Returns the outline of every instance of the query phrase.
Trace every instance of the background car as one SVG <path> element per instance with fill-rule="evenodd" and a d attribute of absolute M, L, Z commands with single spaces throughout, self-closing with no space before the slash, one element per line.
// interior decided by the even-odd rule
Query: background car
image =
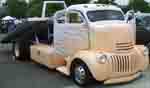
<path fill-rule="evenodd" d="M 150 50 L 150 13 L 137 13 L 136 16 L 136 43 L 139 44 L 143 44 L 146 45 Z"/>

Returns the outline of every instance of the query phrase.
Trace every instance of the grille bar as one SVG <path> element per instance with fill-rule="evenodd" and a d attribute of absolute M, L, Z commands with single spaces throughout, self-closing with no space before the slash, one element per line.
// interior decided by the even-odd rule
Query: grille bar
<path fill-rule="evenodd" d="M 131 56 L 111 56 L 111 57 L 112 71 L 115 72 L 132 72 L 134 70 L 135 66 L 133 65 L 135 65 L 134 61 L 129 57 Z"/>

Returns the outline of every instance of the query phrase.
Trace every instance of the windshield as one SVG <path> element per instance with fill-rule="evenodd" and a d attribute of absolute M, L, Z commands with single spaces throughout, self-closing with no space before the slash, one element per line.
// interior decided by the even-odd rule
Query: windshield
<path fill-rule="evenodd" d="M 87 14 L 88 17 L 91 22 L 93 22 L 105 20 L 124 20 L 124 16 L 123 15 L 120 11 L 108 10 L 98 10 L 94 11 L 88 11 Z"/>

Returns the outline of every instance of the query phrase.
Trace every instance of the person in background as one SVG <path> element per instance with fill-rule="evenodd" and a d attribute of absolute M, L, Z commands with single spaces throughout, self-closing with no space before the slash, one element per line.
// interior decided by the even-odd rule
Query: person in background
<path fill-rule="evenodd" d="M 16 25 L 14 21 L 16 20 L 9 20 L 7 27 L 8 25 L 8 32 L 12 32 L 16 30 Z"/>

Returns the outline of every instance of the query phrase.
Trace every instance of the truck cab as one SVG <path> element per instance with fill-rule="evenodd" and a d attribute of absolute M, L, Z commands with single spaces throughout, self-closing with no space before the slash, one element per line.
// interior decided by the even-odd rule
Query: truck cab
<path fill-rule="evenodd" d="M 143 71 L 148 67 L 149 60 L 148 53 L 148 49 L 142 45 L 136 45 L 135 32 L 135 27 L 131 24 L 126 22 L 124 14 L 121 9 L 117 7 L 112 5 L 98 4 L 76 4 L 78 5 L 73 5 L 66 8 L 67 9 L 61 10 L 56 12 L 53 18 L 53 44 L 45 44 L 38 41 L 38 37 L 35 38 L 37 42 L 30 46 L 30 54 L 32 60 L 44 65 L 51 69 L 55 69 L 64 74 L 72 77 L 75 82 L 80 85 L 84 85 L 89 83 L 93 78 L 98 81 L 104 82 L 104 84 L 109 84 L 127 82 L 132 80 L 140 76 Z"/>

